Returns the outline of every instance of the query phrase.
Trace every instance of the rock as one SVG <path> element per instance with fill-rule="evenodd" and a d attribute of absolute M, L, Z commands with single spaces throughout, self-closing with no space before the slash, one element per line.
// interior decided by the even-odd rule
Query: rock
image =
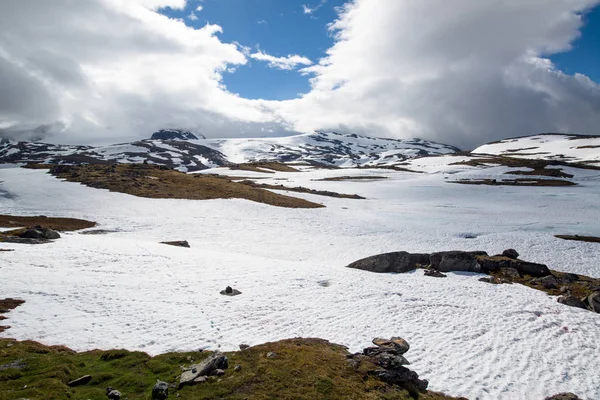
<path fill-rule="evenodd" d="M 483 277 L 478 279 L 478 281 L 487 283 L 496 284 L 502 284 L 503 282 L 502 280 L 496 277 L 492 276 L 488 277 Z"/>
<path fill-rule="evenodd" d="M 220 294 L 223 295 L 232 296 L 236 296 L 242 294 L 239 290 L 231 288 L 230 286 L 227 286 L 226 289 L 221 291 Z"/>
<path fill-rule="evenodd" d="M 150 140 L 198 140 L 198 137 L 192 133 L 188 131 L 179 129 L 162 129 L 153 133 Z M 201 135 L 203 139 L 205 137 Z"/>
<path fill-rule="evenodd" d="M 240 344 L 239 346 L 240 350 L 244 350 L 249 348 L 250 346 L 247 344 Z"/>
<path fill-rule="evenodd" d="M 447 252 L 440 252 L 431 254 L 430 259 L 430 263 L 432 268 L 442 272 L 460 271 L 481 273 L 481 266 L 474 256 L 474 253 L 459 251 L 449 251 Z"/>
<path fill-rule="evenodd" d="M 84 385 L 90 382 L 92 378 L 92 376 L 90 375 L 86 375 L 71 381 L 67 384 L 70 387 L 74 387 Z"/>
<path fill-rule="evenodd" d="M 553 396 L 547 397 L 546 396 L 545 400 L 583 400 L 574 394 L 569 392 L 565 393 L 561 393 Z"/>
<path fill-rule="evenodd" d="M 207 382 L 208 378 L 207 376 L 200 376 L 196 378 L 191 382 L 194 384 L 198 384 Z"/>
<path fill-rule="evenodd" d="M 168 391 L 169 387 L 168 383 L 161 381 L 157 381 L 152 390 L 152 399 L 155 400 L 164 400 L 168 398 Z"/>
<path fill-rule="evenodd" d="M 241 365 L 238 364 L 234 366 L 234 371 L 237 372 L 241 371 L 242 368 Z"/>
<path fill-rule="evenodd" d="M 228 368 L 228 360 L 226 356 L 219 352 L 215 352 L 199 364 L 190 366 L 188 370 L 183 372 L 180 378 L 179 389 L 188 384 L 192 384 L 195 379 L 201 376 L 209 376 L 213 374 L 215 370 L 220 369 L 224 370 Z"/>
<path fill-rule="evenodd" d="M 600 290 L 589 295 L 586 299 L 588 303 L 591 310 L 597 313 L 600 313 Z"/>
<path fill-rule="evenodd" d="M 18 237 L 30 239 L 40 239 L 51 240 L 58 239 L 61 237 L 59 233 L 52 229 L 46 228 L 39 226 L 35 226 L 37 227 L 27 229 L 23 232 L 17 235 Z"/>
<path fill-rule="evenodd" d="M 45 239 L 41 239 L 23 238 L 15 236 L 11 236 L 5 235 L 6 236 L 1 236 L 1 237 L 0 241 L 4 243 L 27 244 L 35 245 L 40 244 L 44 244 L 49 243 L 52 241 Z"/>
<path fill-rule="evenodd" d="M 559 287 L 559 283 L 557 279 L 552 275 L 550 275 L 540 278 L 533 279 L 530 281 L 533 285 L 534 284 L 542 285 L 544 288 L 549 289 L 556 289 Z"/>
<path fill-rule="evenodd" d="M 502 252 L 502 256 L 513 259 L 518 259 L 519 255 L 519 253 L 514 249 L 507 249 Z"/>
<path fill-rule="evenodd" d="M 420 380 L 417 373 L 408 369 L 404 367 L 400 367 L 396 369 L 384 369 L 376 370 L 375 373 L 379 378 L 385 382 L 401 386 L 404 386 L 408 384 L 413 385 L 421 392 L 425 392 L 427 388 L 428 384 L 428 380 Z"/>
<path fill-rule="evenodd" d="M 519 273 L 516 268 L 512 268 L 511 267 L 507 268 L 500 268 L 500 273 L 505 277 L 509 279 L 517 279 L 521 277 Z"/>
<path fill-rule="evenodd" d="M 212 375 L 215 376 L 223 376 L 225 373 L 226 372 L 222 369 L 217 369 L 213 371 Z"/>
<path fill-rule="evenodd" d="M 184 240 L 185 241 L 177 241 L 159 242 L 162 244 L 179 247 L 190 248 L 190 246 L 188 242 Z"/>
<path fill-rule="evenodd" d="M 388 272 L 401 273 L 414 270 L 420 265 L 427 265 L 429 262 L 429 254 L 413 254 L 404 251 L 394 252 L 367 257 L 354 262 L 346 267 L 379 273 L 390 273 Z"/>
<path fill-rule="evenodd" d="M 427 276 L 440 278 L 444 278 L 448 276 L 444 274 L 437 270 L 433 269 L 426 269 L 424 275 Z"/>
<path fill-rule="evenodd" d="M 120 400 L 122 396 L 122 394 L 117 390 L 111 387 L 107 387 L 106 390 L 106 394 L 109 400 Z"/>
<path fill-rule="evenodd" d="M 585 309 L 587 309 L 587 305 L 580 299 L 574 296 L 570 295 L 566 294 L 568 295 L 563 295 L 558 298 L 557 300 L 559 303 L 574 307 Z"/>
<path fill-rule="evenodd" d="M 273 352 L 268 352 L 266 355 L 266 357 L 270 359 L 274 359 L 277 358 L 277 354 Z"/>
<path fill-rule="evenodd" d="M 547 266 L 543 264 L 532 263 L 530 262 L 518 261 L 516 264 L 516 268 L 521 275 L 528 275 L 536 277 L 543 277 L 551 274 L 551 273 Z"/>

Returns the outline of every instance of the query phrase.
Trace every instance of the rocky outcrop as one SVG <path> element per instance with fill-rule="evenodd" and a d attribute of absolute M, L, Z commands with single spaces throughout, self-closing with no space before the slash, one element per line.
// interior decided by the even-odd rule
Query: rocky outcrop
<path fill-rule="evenodd" d="M 413 254 L 403 251 L 388 253 L 367 257 L 352 263 L 346 267 L 380 273 L 391 273 L 389 272 L 399 273 L 408 272 L 414 270 L 420 266 L 424 266 L 429 264 L 429 254 Z"/>
<path fill-rule="evenodd" d="M 403 339 L 399 337 L 394 337 L 390 339 L 375 338 L 372 342 L 376 347 L 366 347 L 361 354 L 378 367 L 370 372 L 386 383 L 400 386 L 407 389 L 411 392 L 425 392 L 429 381 L 420 379 L 417 373 L 405 367 L 411 363 L 403 356 L 410 348 L 409 344 Z M 359 354 L 352 357 L 357 357 L 360 362 Z"/>
<path fill-rule="evenodd" d="M 477 253 L 458 251 L 450 251 L 446 252 L 440 252 L 431 254 L 430 259 L 430 264 L 433 269 L 443 272 L 461 271 L 468 272 L 473 272 L 477 273 L 481 272 L 481 266 L 475 256 L 479 254 Z"/>
<path fill-rule="evenodd" d="M 151 140 L 198 140 L 199 138 L 191 132 L 185 130 L 177 129 L 162 129 L 152 134 Z M 200 135 L 204 140 L 204 136 Z"/>
<path fill-rule="evenodd" d="M 574 394 L 569 392 L 565 393 L 561 393 L 553 396 L 547 397 L 546 396 L 545 400 L 583 400 Z"/>
<path fill-rule="evenodd" d="M 222 371 L 228 368 L 228 358 L 220 352 L 215 352 L 199 364 L 190 366 L 182 374 L 180 378 L 179 389 L 187 385 L 191 385 L 205 381 L 206 381 L 206 377 L 214 375 L 225 374 L 216 371 Z"/>
<path fill-rule="evenodd" d="M 514 249 L 508 249 L 503 251 L 502 256 L 513 259 L 518 259 L 519 255 L 519 253 Z"/>
<path fill-rule="evenodd" d="M 231 296 L 236 296 L 242 294 L 242 292 L 229 286 L 227 286 L 224 290 L 220 291 L 221 296 L 222 295 Z"/>
<path fill-rule="evenodd" d="M 40 226 L 35 226 L 35 227 L 27 229 L 23 232 L 16 235 L 21 238 L 34 239 L 38 239 L 53 240 L 58 239 L 61 237 L 59 233 L 51 229 Z"/>

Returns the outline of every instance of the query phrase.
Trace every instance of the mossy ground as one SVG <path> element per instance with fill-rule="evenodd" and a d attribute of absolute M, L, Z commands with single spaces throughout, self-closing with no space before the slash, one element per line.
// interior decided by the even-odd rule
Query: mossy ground
<path fill-rule="evenodd" d="M 170 389 L 170 398 L 187 399 L 387 399 L 405 400 L 416 398 L 427 400 L 453 399 L 440 393 L 429 392 L 413 397 L 404 389 L 387 385 L 368 373 L 374 366 L 364 361 L 356 370 L 348 361 L 346 348 L 318 339 L 291 339 L 257 346 L 241 351 L 227 353 L 230 366 L 221 378 L 210 378 L 207 383 L 185 387 L 180 390 Z M 181 366 L 199 362 L 211 353 L 205 352 L 169 353 L 153 357 L 141 352 L 130 352 L 125 350 L 95 351 L 76 353 L 65 347 L 49 347 L 35 342 L 0 339 L 0 400 L 35 399 L 53 400 L 72 399 L 106 399 L 105 388 L 110 386 L 120 391 L 125 399 L 150 399 L 152 387 L 158 379 L 177 384 Z M 93 378 L 88 384 L 77 387 L 68 387 L 67 382 L 88 374 Z M 276 358 L 266 358 L 268 352 L 276 353 Z M 241 365 L 240 371 L 234 371 L 234 365 Z"/>

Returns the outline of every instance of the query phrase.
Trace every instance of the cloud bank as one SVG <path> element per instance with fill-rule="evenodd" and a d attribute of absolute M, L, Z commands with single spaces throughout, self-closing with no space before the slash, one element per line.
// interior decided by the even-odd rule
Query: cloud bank
<path fill-rule="evenodd" d="M 599 0 L 515 0 L 476 2 L 471 0 L 353 0 L 339 10 L 339 18 L 329 26 L 336 42 L 316 65 L 303 56 L 277 57 L 261 52 L 250 54 L 238 44 L 224 43 L 218 37 L 222 27 L 210 24 L 196 30 L 156 12 L 162 7 L 185 8 L 186 0 L 92 0 L 77 2 L 66 0 L 22 0 L 4 3 L 0 23 L 0 131 L 22 138 L 47 135 L 54 141 L 88 142 L 124 140 L 143 137 L 167 125 L 197 130 L 211 137 L 276 135 L 318 129 L 332 129 L 376 136 L 429 138 L 467 148 L 504 137 L 552 131 L 597 133 L 600 126 L 600 86 L 583 75 L 567 75 L 556 69 L 546 56 L 569 49 L 582 27 L 582 14 Z M 274 68 L 289 69 L 305 66 L 301 71 L 311 77 L 311 90 L 300 98 L 283 101 L 247 100 L 227 91 L 222 82 L 222 73 L 246 64 L 249 58 L 264 61 Z"/>

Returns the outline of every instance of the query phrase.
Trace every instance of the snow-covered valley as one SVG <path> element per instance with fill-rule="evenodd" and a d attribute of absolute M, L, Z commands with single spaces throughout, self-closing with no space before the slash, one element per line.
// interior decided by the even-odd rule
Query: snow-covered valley
<path fill-rule="evenodd" d="M 559 240 L 553 234 L 600 235 L 600 171 L 566 167 L 577 187 L 528 187 L 459 185 L 448 182 L 455 179 L 501 178 L 510 168 L 502 166 L 483 168 L 455 164 L 463 156 L 442 156 L 414 159 L 405 167 L 423 173 L 410 173 L 379 169 L 318 169 L 304 166 L 301 172 L 276 172 L 271 174 L 215 168 L 200 172 L 260 178 L 259 182 L 360 194 L 366 200 L 342 199 L 295 193 L 291 194 L 326 205 L 320 209 L 285 209 L 238 199 L 205 201 L 148 199 L 100 190 L 57 179 L 43 171 L 6 166 L 0 170 L 0 205 L 2 214 L 59 216 L 90 219 L 112 233 L 101 235 L 66 234 L 54 243 L 30 247 L 0 243 L 0 247 L 16 250 L 0 254 L 0 273 L 3 296 L 23 298 L 27 302 L 9 314 L 10 329 L 2 336 L 66 345 L 77 350 L 122 347 L 156 354 L 172 350 L 214 349 L 233 350 L 241 343 L 255 344 L 291 337 L 319 337 L 349 346 L 351 351 L 361 350 L 376 336 L 402 336 L 411 343 L 411 368 L 430 381 L 430 389 L 474 399 L 506 399 L 539 398 L 563 391 L 575 391 L 586 400 L 600 398 L 600 377 L 594 373 L 600 366 L 600 319 L 597 314 L 557 303 L 556 298 L 521 285 L 491 285 L 479 282 L 477 273 L 450 273 L 448 279 L 431 279 L 420 271 L 404 274 L 378 274 L 344 268 L 362 257 L 390 251 L 432 252 L 446 250 L 484 250 L 492 254 L 516 247 L 523 259 L 547 264 L 552 269 L 600 277 L 600 252 L 597 244 Z M 323 181 L 319 179 L 344 176 L 386 177 L 382 179 Z M 231 298 L 218 294 L 228 284 L 242 291 L 242 295 Z M 190 249 L 158 244 L 167 240 L 188 240 Z"/>

